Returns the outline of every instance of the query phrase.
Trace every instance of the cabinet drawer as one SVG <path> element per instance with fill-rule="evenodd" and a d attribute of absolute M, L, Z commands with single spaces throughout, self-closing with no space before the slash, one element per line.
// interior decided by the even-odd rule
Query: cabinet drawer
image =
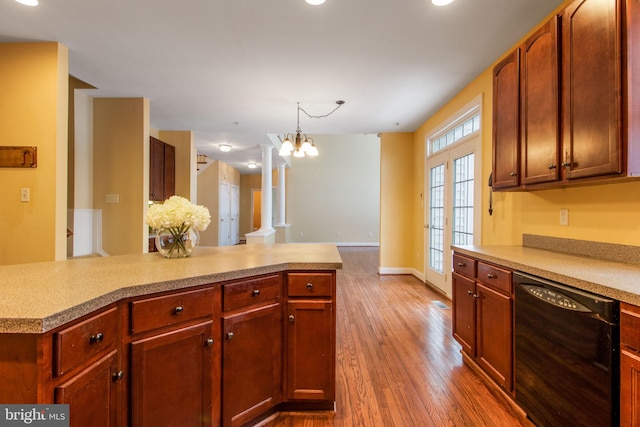
<path fill-rule="evenodd" d="M 476 278 L 476 260 L 456 254 L 453 254 L 453 268 L 456 273 L 464 275 L 471 278 Z"/>
<path fill-rule="evenodd" d="M 621 345 L 640 353 L 640 307 L 635 306 L 622 302 L 620 304 L 620 337 Z"/>
<path fill-rule="evenodd" d="M 512 294 L 512 272 L 508 270 L 502 269 L 492 265 L 481 262 L 478 262 L 477 269 L 477 280 L 497 290 L 503 291 L 508 294 Z"/>
<path fill-rule="evenodd" d="M 266 277 L 223 285 L 223 311 L 232 310 L 248 306 L 279 301 L 281 288 L 281 282 L 279 274 Z"/>
<path fill-rule="evenodd" d="M 211 316 L 213 314 L 214 300 L 214 290 L 209 288 L 160 296 L 138 300 L 131 302 L 131 333 L 138 333 L 187 321 L 199 318 Z"/>
<path fill-rule="evenodd" d="M 292 297 L 332 297 L 333 293 L 333 273 L 289 273 L 287 276 L 288 292 L 288 296 Z"/>
<path fill-rule="evenodd" d="M 92 357 L 102 352 L 115 347 L 118 340 L 118 309 L 114 307 L 108 310 L 93 316 L 81 322 L 54 334 L 54 375 L 61 375 Z"/>

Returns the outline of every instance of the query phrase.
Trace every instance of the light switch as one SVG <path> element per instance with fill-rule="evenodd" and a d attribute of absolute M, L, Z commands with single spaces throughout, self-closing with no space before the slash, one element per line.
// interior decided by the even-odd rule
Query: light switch
<path fill-rule="evenodd" d="M 560 209 L 560 220 L 559 222 L 561 226 L 568 226 L 569 224 L 569 216 L 568 209 L 564 208 Z"/>
<path fill-rule="evenodd" d="M 30 200 L 30 189 L 28 188 L 21 188 L 20 199 L 21 202 L 29 202 Z"/>
<path fill-rule="evenodd" d="M 106 203 L 119 203 L 119 194 L 107 194 L 106 197 Z"/>

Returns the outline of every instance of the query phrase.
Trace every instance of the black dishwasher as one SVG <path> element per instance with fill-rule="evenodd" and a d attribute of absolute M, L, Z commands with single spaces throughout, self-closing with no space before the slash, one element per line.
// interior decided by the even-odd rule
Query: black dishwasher
<path fill-rule="evenodd" d="M 515 273 L 513 277 L 515 292 L 515 381 L 516 401 L 534 423 L 544 427 L 569 426 L 619 426 L 619 305 L 617 301 L 522 273 Z"/>

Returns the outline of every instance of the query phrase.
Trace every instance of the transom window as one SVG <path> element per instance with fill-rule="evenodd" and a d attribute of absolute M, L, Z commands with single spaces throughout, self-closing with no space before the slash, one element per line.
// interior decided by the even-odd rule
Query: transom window
<path fill-rule="evenodd" d="M 433 154 L 479 131 L 481 122 L 479 107 L 476 107 L 453 122 L 447 127 L 430 138 L 429 141 L 430 154 Z"/>

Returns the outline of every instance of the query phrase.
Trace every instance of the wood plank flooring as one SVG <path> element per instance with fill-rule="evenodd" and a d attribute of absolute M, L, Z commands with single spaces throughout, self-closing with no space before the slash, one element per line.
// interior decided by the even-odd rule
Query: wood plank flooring
<path fill-rule="evenodd" d="M 486 381 L 463 361 L 458 344 L 453 340 L 451 332 L 451 310 L 440 308 L 435 301 L 440 301 L 450 306 L 451 302 L 412 276 L 381 276 L 377 275 L 379 248 L 339 248 L 344 264 L 337 276 L 337 342 L 336 413 L 312 414 L 284 413 L 261 425 L 268 427 L 303 427 L 442 426 L 532 426 L 520 413 L 514 410 L 495 387 L 488 387 Z"/>

